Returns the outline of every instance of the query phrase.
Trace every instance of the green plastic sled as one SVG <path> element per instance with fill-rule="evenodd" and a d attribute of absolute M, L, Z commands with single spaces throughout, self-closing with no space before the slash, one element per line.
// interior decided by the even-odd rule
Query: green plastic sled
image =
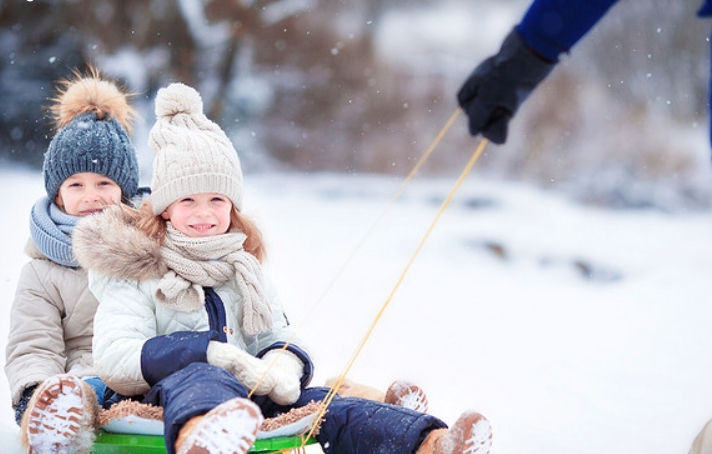
<path fill-rule="evenodd" d="M 166 454 L 164 439 L 162 436 L 150 435 L 120 434 L 106 432 L 99 430 L 91 454 Z M 267 439 L 256 440 L 249 452 L 254 453 L 279 453 L 288 452 L 301 448 L 304 440 L 298 436 L 290 437 L 278 437 Z M 305 445 L 316 444 L 316 440 L 309 438 Z"/>

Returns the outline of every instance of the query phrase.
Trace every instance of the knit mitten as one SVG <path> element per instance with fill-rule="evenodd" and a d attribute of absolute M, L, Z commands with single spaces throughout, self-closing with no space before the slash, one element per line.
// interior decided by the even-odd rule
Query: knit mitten
<path fill-rule="evenodd" d="M 98 410 L 96 395 L 90 386 L 75 376 L 63 374 L 48 378 L 36 389 L 23 417 L 21 425 L 21 441 L 23 446 L 31 454 L 51 453 L 56 454 L 82 454 L 90 452 L 95 439 L 95 427 Z"/>
<path fill-rule="evenodd" d="M 247 389 L 254 390 L 255 395 L 266 395 L 271 392 L 275 385 L 274 380 L 267 372 L 267 365 L 260 359 L 253 356 L 236 346 L 222 342 L 216 341 L 210 341 L 207 350 L 207 357 L 208 363 L 214 366 L 222 368 L 234 375 Z"/>
<path fill-rule="evenodd" d="M 270 375 L 274 380 L 274 387 L 269 394 L 270 399 L 276 403 L 282 405 L 290 405 L 297 401 L 301 393 L 301 379 L 304 373 L 304 363 L 293 353 L 287 350 L 271 350 L 263 356 L 262 361 L 268 366 Z"/>

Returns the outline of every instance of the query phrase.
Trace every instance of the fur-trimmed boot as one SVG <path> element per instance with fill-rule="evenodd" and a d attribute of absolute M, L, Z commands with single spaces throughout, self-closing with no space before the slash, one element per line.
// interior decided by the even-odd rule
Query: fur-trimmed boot
<path fill-rule="evenodd" d="M 176 454 L 243 454 L 249 451 L 255 440 L 257 432 L 263 421 L 263 417 L 258 406 L 248 399 L 242 398 L 234 398 L 219 405 L 206 414 L 194 417 L 187 421 L 180 431 L 175 444 Z"/>
<path fill-rule="evenodd" d="M 425 392 L 418 386 L 406 380 L 398 380 L 393 382 L 389 387 L 385 393 L 376 388 L 345 379 L 339 388 L 338 394 L 344 397 L 353 397 L 367 399 L 407 408 L 425 413 L 428 408 L 428 401 Z M 326 381 L 326 386 L 331 388 L 337 379 L 333 378 Z"/>
<path fill-rule="evenodd" d="M 79 378 L 71 375 L 64 374 L 48 378 L 36 389 L 23 416 L 21 424 L 21 441 L 23 446 L 31 454 L 83 454 L 91 451 L 95 438 L 96 419 L 98 411 L 97 399 L 93 389 Z"/>
<path fill-rule="evenodd" d="M 466 412 L 461 415 L 453 426 L 448 429 L 438 429 L 431 431 L 415 453 L 418 454 L 488 454 L 490 450 L 492 442 L 492 434 L 489 422 L 485 417 L 478 413 L 474 412 Z"/>

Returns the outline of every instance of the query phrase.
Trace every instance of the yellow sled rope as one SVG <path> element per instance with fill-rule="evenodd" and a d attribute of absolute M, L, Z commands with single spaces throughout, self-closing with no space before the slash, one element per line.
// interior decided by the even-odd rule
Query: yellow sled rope
<path fill-rule="evenodd" d="M 320 403 L 319 410 L 314 416 L 310 425 L 311 429 L 302 438 L 304 442 L 301 447 L 305 446 L 307 441 L 313 440 L 313 433 L 319 425 L 315 423 L 321 420 L 325 415 L 330 404 L 374 330 L 403 280 L 447 207 L 473 167 L 482 154 L 488 142 L 487 138 L 483 138 L 478 145 L 454 185 L 441 205 L 434 218 L 400 276 L 388 297 L 381 307 L 363 338 L 352 355 L 345 368 L 332 385 L 324 400 Z M 305 319 L 311 314 L 348 264 L 353 258 L 388 210 L 402 193 L 404 189 L 427 159 L 433 152 L 462 110 L 457 108 L 445 125 L 398 189 L 387 205 L 347 259 L 310 311 Z M 274 363 L 270 364 L 255 388 L 268 373 Z M 291 339 L 282 347 L 282 351 L 286 350 Z M 299 330 L 295 328 L 295 336 Z M 254 387 L 250 394 L 254 394 Z"/>
<path fill-rule="evenodd" d="M 483 138 L 465 167 L 460 176 L 446 198 L 443 202 L 430 225 L 404 269 L 394 287 L 377 314 L 363 338 L 356 349 L 344 370 L 335 381 L 325 399 L 321 404 L 319 412 L 315 417 L 314 421 L 320 420 L 326 412 L 329 405 L 338 391 L 352 367 L 385 311 L 413 263 L 422 249 L 437 223 L 457 191 L 472 168 L 481 155 L 487 143 L 487 139 Z M 307 439 L 312 436 L 314 429 L 314 424 L 312 424 L 312 428 L 307 435 Z"/>

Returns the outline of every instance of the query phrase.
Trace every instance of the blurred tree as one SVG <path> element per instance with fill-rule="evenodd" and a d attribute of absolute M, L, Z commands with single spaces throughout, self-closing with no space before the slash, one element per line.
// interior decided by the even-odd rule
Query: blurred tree
<path fill-rule="evenodd" d="M 45 116 L 48 99 L 52 97 L 58 80 L 68 77 L 74 69 L 84 70 L 88 64 L 96 64 L 98 52 L 112 54 L 128 46 L 138 52 L 146 52 L 157 46 L 168 46 L 175 50 L 167 53 L 166 64 L 177 77 L 190 81 L 193 74 L 194 46 L 173 2 L 129 0 L 118 2 L 107 0 L 79 0 L 68 2 L 56 0 L 38 0 L 30 2 L 0 2 L 0 36 L 4 57 L 0 62 L 0 92 L 8 107 L 0 117 L 0 159 L 18 161 L 39 165 L 52 132 Z M 158 86 L 162 81 L 157 80 L 151 85 Z M 161 79 L 153 73 L 150 79 Z"/>
<path fill-rule="evenodd" d="M 238 2 L 233 0 L 125 1 L 120 3 L 110 0 L 39 0 L 23 3 L 0 3 L 0 37 L 11 58 L 0 62 L 0 89 L 15 108 L 3 113 L 0 134 L 0 158 L 39 163 L 49 138 L 41 110 L 58 79 L 68 76 L 72 69 L 92 62 L 109 74 L 128 82 L 129 88 L 144 95 L 150 101 L 158 88 L 176 80 L 198 87 L 203 97 L 208 115 L 229 131 L 249 129 L 257 139 L 250 142 L 249 155 L 262 154 L 301 169 L 392 171 L 392 164 L 407 157 L 405 144 L 416 142 L 423 129 L 408 130 L 406 105 L 414 108 L 421 103 L 409 87 L 393 81 L 399 77 L 386 63 L 377 61 L 372 40 L 374 25 L 390 5 L 379 1 L 343 2 L 316 1 L 303 4 L 273 0 Z M 434 98 L 425 92 L 423 99 Z"/>
<path fill-rule="evenodd" d="M 409 8 L 435 8 L 425 0 L 254 0 L 249 2 L 232 0 L 35 0 L 28 2 L 0 0 L 0 43 L 4 52 L 0 64 L 0 93 L 6 107 L 0 115 L 0 162 L 22 161 L 39 166 L 50 135 L 43 109 L 57 80 L 70 74 L 71 70 L 91 62 L 141 95 L 135 102 L 147 124 L 152 117 L 152 100 L 157 89 L 175 80 L 189 84 L 201 91 L 207 113 L 232 136 L 248 170 L 267 162 L 298 169 L 406 173 L 456 107 L 454 95 L 465 74 L 447 57 L 406 69 L 380 55 L 376 38 L 389 14 L 409 14 Z M 620 2 L 588 39 L 582 42 L 539 92 L 527 102 L 513 124 L 519 134 L 495 152 L 488 152 L 477 169 L 552 185 L 577 188 L 583 198 L 609 204 L 644 205 L 650 203 L 643 187 L 673 187 L 682 197 L 702 201 L 692 149 L 680 149 L 674 138 L 663 138 L 661 124 L 705 124 L 707 76 L 707 25 L 693 16 L 699 0 L 657 0 L 654 8 L 647 2 Z M 460 166 L 475 145 L 462 125 L 459 134 L 449 134 L 424 172 L 452 171 Z M 484 0 L 476 5 L 478 14 L 526 6 L 526 0 Z M 443 49 L 443 55 L 468 55 L 473 43 L 463 43 L 463 50 Z M 420 50 L 406 42 L 402 52 L 414 59 Z M 470 0 L 447 0 L 447 4 L 471 5 Z"/>
<path fill-rule="evenodd" d="M 78 30 L 71 28 L 64 29 L 57 27 L 55 19 L 61 8 L 56 3 L 44 2 L 29 6 L 25 3 L 7 1 L 0 3 L 0 46 L 3 50 L 3 57 L 0 61 L 0 97 L 3 101 L 4 108 L 0 114 L 0 159 L 25 161 L 33 165 L 40 165 L 47 142 L 47 129 L 40 106 L 47 103 L 55 80 L 67 74 L 57 64 L 58 60 L 68 66 L 75 66 L 82 63 L 80 52 L 82 37 Z"/>

